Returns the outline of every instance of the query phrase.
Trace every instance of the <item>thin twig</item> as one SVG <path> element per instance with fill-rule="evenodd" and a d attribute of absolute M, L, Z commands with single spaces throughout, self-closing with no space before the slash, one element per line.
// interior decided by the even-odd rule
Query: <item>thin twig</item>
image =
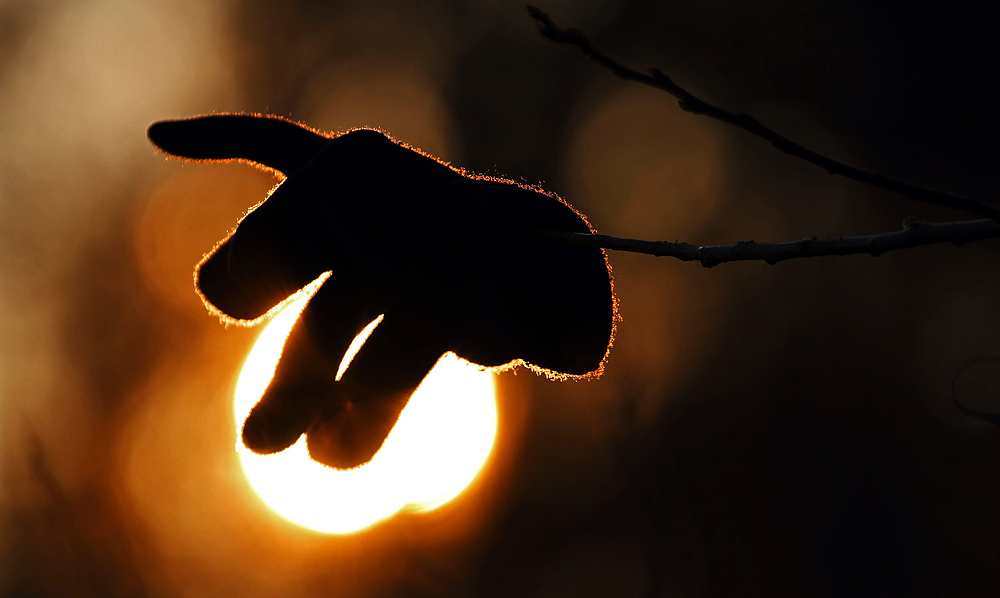
<path fill-rule="evenodd" d="M 831 238 L 808 238 L 793 242 L 762 243 L 744 239 L 732 245 L 699 246 L 681 242 L 649 241 L 595 234 L 573 233 L 550 233 L 555 237 L 570 243 L 659 256 L 669 256 L 685 261 L 699 261 L 705 268 L 732 261 L 762 260 L 772 264 L 789 259 L 833 255 L 868 254 L 876 257 L 884 252 L 949 241 L 958 247 L 972 241 L 1000 237 L 1000 208 L 975 199 L 919 187 L 880 175 L 855 168 L 821 155 L 795 143 L 763 125 L 749 115 L 731 113 L 697 98 L 676 84 L 659 70 L 651 69 L 649 76 L 627 68 L 597 50 L 581 32 L 575 29 L 562 29 L 546 13 L 528 4 L 528 9 L 544 36 L 554 41 L 576 45 L 591 59 L 623 79 L 636 81 L 666 91 L 679 100 L 679 106 L 686 111 L 707 116 L 743 129 L 767 141 L 781 151 L 842 176 L 915 199 L 979 215 L 986 219 L 941 223 L 928 223 L 912 217 L 905 219 L 901 231 L 873 235 Z"/>
<path fill-rule="evenodd" d="M 733 113 L 719 108 L 698 98 L 679 86 L 658 69 L 650 69 L 648 75 L 638 72 L 622 65 L 596 49 L 585 35 L 575 28 L 563 29 L 552 20 L 549 15 L 536 7 L 528 5 L 527 9 L 543 35 L 552 41 L 576 45 L 591 59 L 623 79 L 635 81 L 665 91 L 678 99 L 680 108 L 691 113 L 707 116 L 740 128 L 767 141 L 778 150 L 816 165 L 830 173 L 842 176 L 915 199 L 1000 221 L 1000 208 L 976 199 L 920 187 L 844 164 L 810 150 L 786 138 L 765 126 L 749 115 Z"/>
<path fill-rule="evenodd" d="M 772 243 L 743 240 L 731 245 L 699 246 L 681 242 L 651 241 L 623 238 L 600 234 L 574 233 L 547 233 L 553 237 L 570 243 L 652 255 L 673 257 L 683 261 L 699 261 L 705 268 L 732 261 L 762 260 L 772 265 L 788 259 L 834 255 L 867 254 L 874 256 L 890 251 L 949 241 L 956 246 L 978 240 L 1000 237 L 1000 223 L 987 219 L 940 223 L 928 223 L 912 217 L 904 219 L 903 230 L 875 235 L 829 238 L 807 238 L 797 241 Z"/>

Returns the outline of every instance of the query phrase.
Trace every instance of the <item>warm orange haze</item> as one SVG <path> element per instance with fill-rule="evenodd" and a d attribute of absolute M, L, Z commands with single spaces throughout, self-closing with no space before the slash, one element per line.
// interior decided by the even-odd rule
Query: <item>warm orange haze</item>
<path fill-rule="evenodd" d="M 330 533 L 348 533 L 361 530 L 404 509 L 425 511 L 437 508 L 457 496 L 473 480 L 491 452 L 496 434 L 497 420 L 493 374 L 449 354 L 444 355 L 414 393 L 386 441 L 370 462 L 350 470 L 336 470 L 310 459 L 304 435 L 292 446 L 276 454 L 258 455 L 243 446 L 239 433 L 249 412 L 269 384 L 290 329 L 318 286 L 311 285 L 313 293 L 304 294 L 284 307 L 264 329 L 245 362 L 235 392 L 234 408 L 238 450 L 245 475 L 262 500 L 280 515 L 307 528 Z M 337 378 L 348 368 L 351 359 L 381 320 L 381 316 L 361 332 L 344 357 Z"/>
<path fill-rule="evenodd" d="M 558 383 L 525 369 L 468 375 L 496 395 L 429 393 L 439 371 L 457 388 L 466 378 L 454 360 L 442 359 L 373 463 L 341 472 L 308 462 L 295 437 L 285 451 L 259 457 L 237 449 L 240 414 L 258 399 L 298 305 L 286 302 L 255 327 L 219 325 L 195 292 L 191 270 L 281 179 L 243 164 L 177 162 L 156 151 L 144 133 L 151 122 L 200 114 L 259 113 L 279 115 L 331 133 L 369 127 L 472 172 L 539 185 L 572 203 L 603 235 L 712 245 L 879 233 L 897 229 L 906 215 L 937 223 L 967 216 L 862 186 L 780 153 L 749 133 L 682 109 L 668 92 L 618 78 L 571 47 L 545 40 L 521 3 L 387 0 L 21 0 L 0 2 L 0 597 L 372 597 L 595 598 L 790 596 L 991 596 L 1000 585 L 1000 428 L 960 413 L 954 401 L 1000 410 L 1000 343 L 1000 241 L 931 246 L 880 255 L 734 263 L 713 267 L 624 252 L 610 253 L 621 317 L 603 377 Z M 746 113 L 789 139 L 845 163 L 943 190 L 993 201 L 1000 186 L 1000 122 L 990 76 L 1000 62 L 989 4 L 868 1 L 529 0 L 630 69 L 657 68 L 683 88 L 726 110 Z M 324 368 L 331 386 L 345 350 L 365 324 L 386 313 L 342 376 L 345 389 L 398 318 L 380 304 L 360 316 Z M 428 403 L 448 418 L 406 427 Z M 406 429 L 428 435 L 413 456 Z M 496 437 L 475 423 L 488 417 L 496 409 Z M 406 465 L 383 486 L 371 474 Z M 496 294 L 465 286 L 485 306 Z M 501 260 L 529 268 L 531 259 Z"/>

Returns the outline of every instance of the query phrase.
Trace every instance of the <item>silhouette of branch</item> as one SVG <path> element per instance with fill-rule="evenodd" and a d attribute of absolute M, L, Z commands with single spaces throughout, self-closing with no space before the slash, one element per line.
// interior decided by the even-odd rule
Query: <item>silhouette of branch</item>
<path fill-rule="evenodd" d="M 772 264 L 789 259 L 835 255 L 868 254 L 875 256 L 890 251 L 949 241 L 957 247 L 972 241 L 1000 237 L 1000 223 L 987 219 L 940 223 L 928 223 L 912 217 L 904 219 L 903 230 L 875 235 L 829 238 L 807 238 L 797 241 L 771 243 L 741 240 L 731 245 L 699 246 L 681 242 L 651 241 L 623 238 L 600 234 L 572 233 L 547 233 L 553 237 L 570 243 L 645 254 L 661 257 L 668 256 L 684 261 L 698 261 L 706 268 L 731 261 L 762 260 Z"/>
<path fill-rule="evenodd" d="M 976 199 L 916 186 L 872 172 L 862 170 L 834 160 L 801 146 L 766 127 L 749 115 L 732 113 L 710 104 L 686 91 L 657 69 L 649 69 L 649 74 L 643 74 L 622 65 L 595 48 L 586 36 L 576 28 L 563 29 L 554 22 L 546 12 L 527 4 L 528 11 L 545 37 L 556 42 L 574 45 L 581 49 L 587 57 L 623 79 L 639 82 L 664 91 L 677 98 L 680 108 L 688 112 L 703 115 L 733 125 L 769 142 L 776 149 L 825 169 L 828 173 L 838 175 L 915 199 L 1000 221 L 1000 208 Z"/>

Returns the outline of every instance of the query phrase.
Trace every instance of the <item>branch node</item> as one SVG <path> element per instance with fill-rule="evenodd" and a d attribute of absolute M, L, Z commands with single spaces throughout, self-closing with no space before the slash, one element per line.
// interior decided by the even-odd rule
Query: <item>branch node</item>
<path fill-rule="evenodd" d="M 547 38 L 547 41 L 559 41 L 555 39 L 555 32 L 551 30 L 549 26 L 544 23 L 540 21 L 536 21 L 536 26 L 539 31 Z"/>
<path fill-rule="evenodd" d="M 563 30 L 563 36 L 567 42 L 575 44 L 581 47 L 589 55 L 593 53 L 591 50 L 591 44 L 588 38 L 579 30 L 575 28 L 571 28 Z"/>

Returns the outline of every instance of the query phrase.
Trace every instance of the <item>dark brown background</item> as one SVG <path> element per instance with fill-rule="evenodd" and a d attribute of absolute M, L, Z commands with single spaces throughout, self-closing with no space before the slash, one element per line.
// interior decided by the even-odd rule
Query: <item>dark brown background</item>
<path fill-rule="evenodd" d="M 199 304 L 189 277 L 195 263 L 274 182 L 240 165 L 183 165 L 164 161 L 143 139 L 149 121 L 215 111 L 268 111 L 333 131 L 369 124 L 473 171 L 543 183 L 584 211 L 601 232 L 700 244 L 893 231 L 907 214 L 931 220 L 965 217 L 828 176 L 742 133 L 679 111 L 665 94 L 616 80 L 572 49 L 544 43 L 518 2 L 197 2 L 9 2 L 0 3 L 0 348 L 0 589 L 10 596 L 54 595 L 865 596 L 992 595 L 1000 585 L 1000 429 L 957 412 L 949 388 L 962 363 L 1000 353 L 1000 246 L 993 240 L 958 249 L 942 245 L 880 256 L 731 264 L 713 268 L 635 255 L 611 254 L 623 319 L 605 378 L 593 383 L 552 383 L 525 372 L 501 376 L 501 431 L 494 457 L 469 492 L 430 516 L 403 515 L 355 537 L 322 536 L 286 523 L 260 504 L 244 481 L 234 452 L 229 399 L 237 371 L 257 331 L 222 328 Z M 974 3 L 553 0 L 543 6 L 561 25 L 581 27 L 601 47 L 630 66 L 659 66 L 684 86 L 723 107 L 752 114 L 794 140 L 839 159 L 913 182 L 992 200 L 998 187 L 995 25 Z M 997 411 L 1000 373 L 984 365 L 958 380 L 960 401 Z"/>

